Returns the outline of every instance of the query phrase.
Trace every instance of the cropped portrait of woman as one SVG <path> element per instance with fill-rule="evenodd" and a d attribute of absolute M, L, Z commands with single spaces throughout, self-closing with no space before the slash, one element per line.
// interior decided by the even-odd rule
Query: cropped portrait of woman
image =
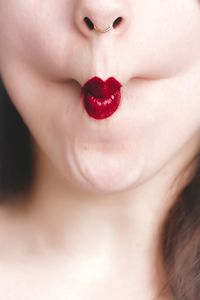
<path fill-rule="evenodd" d="M 200 4 L 198 0 L 0 0 L 0 299 L 7 300 L 200 300 Z"/>

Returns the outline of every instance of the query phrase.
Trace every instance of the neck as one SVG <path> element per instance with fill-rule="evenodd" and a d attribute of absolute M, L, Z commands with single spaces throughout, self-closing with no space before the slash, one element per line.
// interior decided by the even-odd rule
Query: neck
<path fill-rule="evenodd" d="M 45 257 L 53 252 L 62 260 L 62 264 L 68 271 L 72 269 L 80 281 L 90 280 L 105 281 L 113 277 L 121 282 L 121 277 L 124 276 L 124 280 L 134 278 L 149 290 L 153 287 L 152 292 L 160 289 L 165 281 L 165 274 L 160 253 L 160 233 L 167 214 L 170 208 L 176 200 L 177 196 L 191 177 L 196 166 L 197 141 L 188 145 L 156 174 L 142 184 L 138 185 L 127 191 L 109 194 L 89 193 L 71 185 L 55 168 L 40 149 L 36 147 L 37 160 L 35 181 L 26 206 L 20 212 L 20 220 L 23 212 L 24 219 L 27 230 L 28 240 L 34 247 L 40 253 L 45 253 Z"/>

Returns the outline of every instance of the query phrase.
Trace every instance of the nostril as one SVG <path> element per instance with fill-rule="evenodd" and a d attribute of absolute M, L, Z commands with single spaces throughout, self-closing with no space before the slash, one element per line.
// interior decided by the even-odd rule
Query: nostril
<path fill-rule="evenodd" d="M 94 29 L 94 25 L 92 21 L 87 17 L 86 18 L 85 16 L 84 21 L 90 30 L 93 30 Z M 113 23 L 113 28 L 116 28 L 122 21 L 123 20 L 122 17 L 118 17 Z"/>
<path fill-rule="evenodd" d="M 88 27 L 89 29 L 93 30 L 94 29 L 94 25 L 91 20 L 87 17 L 86 18 L 85 16 L 84 21 Z"/>
<path fill-rule="evenodd" d="M 116 28 L 122 21 L 122 17 L 118 17 L 114 22 L 113 24 L 113 28 Z"/>

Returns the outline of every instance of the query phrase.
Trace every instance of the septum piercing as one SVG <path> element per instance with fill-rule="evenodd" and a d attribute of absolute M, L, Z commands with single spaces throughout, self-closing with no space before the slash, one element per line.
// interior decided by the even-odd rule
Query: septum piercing
<path fill-rule="evenodd" d="M 111 30 L 112 28 L 113 30 L 113 22 L 107 29 L 103 30 L 99 28 L 94 24 L 94 30 L 97 32 L 101 33 L 105 33 Z"/>

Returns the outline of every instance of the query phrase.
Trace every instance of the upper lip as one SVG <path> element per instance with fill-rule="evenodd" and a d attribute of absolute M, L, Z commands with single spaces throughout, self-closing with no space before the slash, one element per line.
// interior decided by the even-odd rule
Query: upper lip
<path fill-rule="evenodd" d="M 83 90 L 85 93 L 89 93 L 88 92 L 94 96 L 100 98 L 104 98 L 109 97 L 114 94 L 117 90 L 119 90 L 122 85 L 120 82 L 113 77 L 109 77 L 106 81 L 104 81 L 100 78 L 96 76 L 87 81 L 83 86 Z"/>

